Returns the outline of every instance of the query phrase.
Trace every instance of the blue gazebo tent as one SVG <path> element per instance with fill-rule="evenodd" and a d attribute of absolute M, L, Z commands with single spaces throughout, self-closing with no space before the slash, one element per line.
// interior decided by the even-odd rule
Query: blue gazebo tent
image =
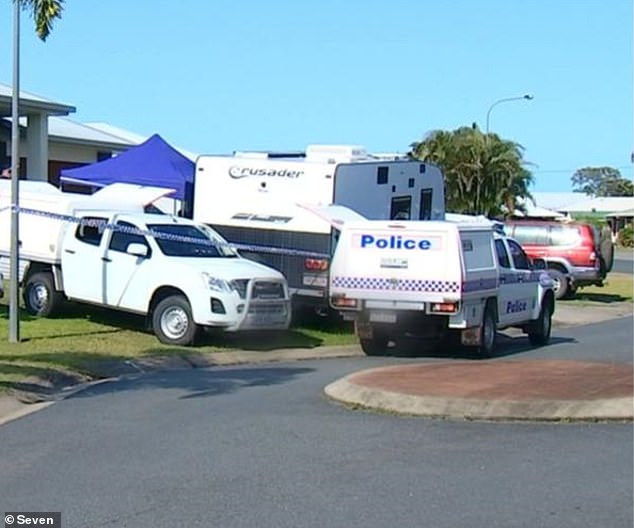
<path fill-rule="evenodd" d="M 142 144 L 132 147 L 113 158 L 77 168 L 61 170 L 60 180 L 62 184 L 67 183 L 97 187 L 102 187 L 117 182 L 175 189 L 172 197 L 187 203 L 192 203 L 193 183 L 195 168 L 195 164 L 163 140 L 158 134 L 154 134 Z"/>

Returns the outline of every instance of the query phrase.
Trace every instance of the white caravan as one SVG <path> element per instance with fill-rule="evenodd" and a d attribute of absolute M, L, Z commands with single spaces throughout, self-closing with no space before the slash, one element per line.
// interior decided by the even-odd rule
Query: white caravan
<path fill-rule="evenodd" d="M 295 307 L 307 304 L 318 309 L 327 309 L 328 268 L 338 234 L 333 224 L 358 219 L 440 220 L 444 218 L 444 185 L 442 173 L 436 166 L 423 162 L 368 154 L 363 147 L 339 145 L 312 145 L 301 153 L 243 152 L 221 156 L 199 156 L 196 165 L 193 218 L 214 228 L 226 239 L 237 246 L 243 255 L 276 268 L 286 276 Z"/>

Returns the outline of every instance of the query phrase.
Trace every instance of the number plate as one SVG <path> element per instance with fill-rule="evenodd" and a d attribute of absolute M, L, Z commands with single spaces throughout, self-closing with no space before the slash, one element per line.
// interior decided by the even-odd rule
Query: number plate
<path fill-rule="evenodd" d="M 327 287 L 328 283 L 328 276 L 320 276 L 303 274 L 303 285 L 308 286 L 319 287 L 323 288 Z"/>
<path fill-rule="evenodd" d="M 380 323 L 396 323 L 397 319 L 397 316 L 395 312 L 385 311 L 371 311 L 370 314 L 370 321 Z"/>

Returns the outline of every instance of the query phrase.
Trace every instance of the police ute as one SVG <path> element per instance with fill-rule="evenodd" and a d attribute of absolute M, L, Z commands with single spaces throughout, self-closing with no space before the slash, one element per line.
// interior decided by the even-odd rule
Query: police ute
<path fill-rule="evenodd" d="M 493 224 L 485 220 L 473 222 L 431 221 L 365 221 L 343 224 L 331 265 L 329 292 L 330 305 L 349 320 L 353 320 L 362 349 L 369 355 L 385 353 L 389 343 L 404 337 L 434 338 L 455 337 L 464 345 L 474 347 L 484 356 L 490 356 L 495 348 L 496 330 L 508 327 L 520 327 L 533 345 L 545 345 L 549 341 L 555 302 L 552 280 L 545 271 L 543 262 L 530 260 L 517 242 L 494 229 Z"/>

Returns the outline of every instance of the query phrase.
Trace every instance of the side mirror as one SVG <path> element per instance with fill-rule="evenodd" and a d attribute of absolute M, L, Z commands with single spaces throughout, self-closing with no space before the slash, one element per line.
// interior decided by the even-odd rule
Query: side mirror
<path fill-rule="evenodd" d="M 536 258 L 532 260 L 532 268 L 535 270 L 545 270 L 547 269 L 546 262 L 544 259 L 538 258 Z"/>
<path fill-rule="evenodd" d="M 143 257 L 143 258 L 147 257 L 148 253 L 148 248 L 146 245 L 139 243 L 131 243 L 127 246 L 126 253 L 139 257 Z"/>

